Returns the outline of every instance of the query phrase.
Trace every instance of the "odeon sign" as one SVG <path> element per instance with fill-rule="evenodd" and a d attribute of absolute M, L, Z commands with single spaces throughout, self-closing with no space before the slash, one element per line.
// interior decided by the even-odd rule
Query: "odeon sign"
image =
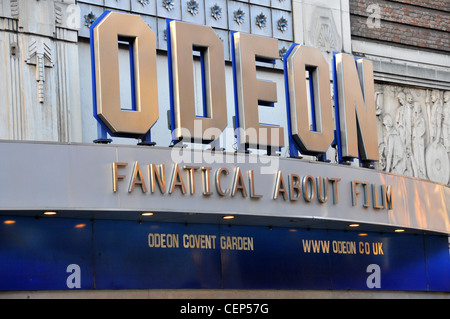
<path fill-rule="evenodd" d="M 341 161 L 359 157 L 363 163 L 375 161 L 379 158 L 378 149 L 374 95 L 373 67 L 371 62 L 340 53 L 333 56 L 336 132 L 333 126 L 329 66 L 319 49 L 293 44 L 284 57 L 284 68 L 290 154 L 323 155 L 335 140 Z M 156 62 L 156 36 L 140 16 L 106 11 L 91 27 L 91 46 L 93 77 L 94 115 L 99 123 L 101 135 L 122 136 L 149 139 L 151 127 L 158 121 L 159 113 Z M 206 143 L 214 141 L 227 126 L 224 48 L 222 42 L 211 27 L 176 21 L 167 20 L 167 31 L 169 70 L 169 83 L 171 102 L 172 139 Z M 275 82 L 257 79 L 255 60 L 273 62 L 279 57 L 277 40 L 238 32 L 232 32 L 232 51 L 237 137 L 239 145 L 262 148 L 280 148 L 285 146 L 283 127 L 259 123 L 258 105 L 273 106 L 278 100 Z M 118 40 L 130 43 L 132 110 L 121 110 L 118 56 Z M 196 116 L 193 74 L 193 50 L 199 50 L 202 64 L 203 116 Z M 312 131 L 308 117 L 309 107 L 313 118 Z M 194 129 L 195 121 L 201 121 L 201 130 Z M 309 72 L 310 81 L 306 80 L 305 72 Z M 308 87 L 310 91 L 310 103 L 308 103 Z"/>

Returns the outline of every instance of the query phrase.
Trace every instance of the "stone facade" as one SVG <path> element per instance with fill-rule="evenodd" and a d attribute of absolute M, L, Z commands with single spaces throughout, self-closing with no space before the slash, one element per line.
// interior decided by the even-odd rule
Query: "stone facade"
<path fill-rule="evenodd" d="M 89 39 L 89 27 L 106 9 L 140 15 L 157 36 L 158 60 L 158 82 L 167 83 L 166 34 L 166 18 L 174 19 L 212 26 L 224 44 L 227 73 L 227 89 L 232 88 L 230 32 L 234 30 L 276 38 L 278 42 L 280 56 L 275 65 L 275 71 L 266 66 L 260 67 L 258 73 L 270 72 L 270 79 L 278 82 L 278 101 L 274 108 L 265 108 L 259 115 L 287 128 L 284 94 L 283 55 L 293 42 L 319 48 L 330 64 L 333 52 L 343 52 L 371 60 L 374 66 L 380 159 L 376 167 L 382 170 L 449 184 L 450 166 L 449 154 L 450 150 L 450 54 L 449 30 L 450 10 L 448 1 L 432 0 L 423 1 L 413 0 L 226 0 L 208 1 L 174 0 L 0 0 L 0 78 L 4 84 L 0 86 L 0 139 L 91 143 L 98 131 L 92 113 L 92 101 Z M 159 86 L 160 121 L 151 129 L 160 146 L 169 146 L 167 113 L 169 100 L 167 87 Z M 234 112 L 233 98 L 229 98 L 228 109 Z M 123 139 L 119 143 L 135 143 Z M 284 148 L 281 157 L 289 153 Z M 226 151 L 235 151 L 231 145 Z M 326 156 L 335 162 L 335 156 Z M 229 89 L 226 96 L 233 96 Z M 227 121 L 232 123 L 232 114 Z"/>
<path fill-rule="evenodd" d="M 74 1 L 32 0 L 1 0 L 0 5 L 0 68 L 1 80 L 5 85 L 0 86 L 0 139 L 24 140 L 57 141 L 62 142 L 81 141 L 81 119 L 80 115 L 77 24 L 79 15 Z"/>
<path fill-rule="evenodd" d="M 375 95 L 380 158 L 378 168 L 385 171 L 403 175 L 412 176 L 423 179 L 429 179 L 436 182 L 448 184 L 450 176 L 450 91 L 431 90 L 391 85 L 376 85 L 376 97 Z"/>

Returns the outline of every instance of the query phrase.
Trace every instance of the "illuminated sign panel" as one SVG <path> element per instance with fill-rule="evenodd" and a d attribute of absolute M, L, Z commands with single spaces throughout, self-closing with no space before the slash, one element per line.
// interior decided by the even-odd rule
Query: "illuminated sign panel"
<path fill-rule="evenodd" d="M 108 132 L 112 135 L 144 138 L 158 118 L 158 104 L 156 70 L 155 35 L 139 16 L 109 12 L 105 12 L 91 27 L 91 47 L 93 60 L 94 114 L 101 126 L 103 137 Z M 226 126 L 225 65 L 223 55 L 223 45 L 211 27 L 168 20 L 168 32 L 169 84 L 171 95 L 172 138 L 175 142 L 184 139 L 195 142 L 210 142 L 216 140 Z M 296 156 L 292 150 L 298 149 L 302 154 L 319 155 L 325 152 L 333 141 L 331 95 L 329 86 L 328 65 L 318 49 L 294 45 L 285 58 L 285 68 L 289 137 L 293 140 L 291 155 Z M 239 144 L 246 147 L 279 148 L 285 146 L 283 128 L 259 122 L 258 105 L 273 106 L 281 97 L 277 96 L 275 83 L 256 79 L 255 60 L 273 61 L 278 57 L 277 40 L 233 31 L 232 47 L 236 116 L 236 134 Z M 336 123 L 338 152 L 343 159 L 359 158 L 364 161 L 378 161 L 377 135 L 375 117 L 373 71 L 371 62 L 362 60 L 355 61 L 353 57 L 343 54 L 336 54 L 333 68 L 335 75 Z M 129 42 L 134 108 L 130 111 L 121 110 L 118 84 L 119 78 L 117 54 L 117 40 L 123 38 Z M 200 52 L 202 68 L 203 98 L 203 116 L 195 116 L 192 49 Z M 305 71 L 310 73 L 311 106 L 313 114 L 313 130 L 309 129 L 307 114 L 308 107 Z M 201 121 L 199 130 L 195 128 L 195 121 Z"/>
<path fill-rule="evenodd" d="M 448 254 L 448 239 L 443 236 L 403 234 L 383 234 L 372 232 L 363 237 L 354 231 L 292 229 L 280 227 L 235 226 L 204 224 L 192 224 L 149 222 L 98 220 L 86 223 L 82 220 L 66 218 L 55 219 L 9 216 L 0 218 L 0 258 L 9 261 L 0 263 L 0 290 L 101 289 L 327 289 L 341 290 L 352 289 L 364 290 L 450 291 L 450 260 Z M 6 224 L 13 217 L 16 224 Z M 29 260 L 40 260 L 38 266 Z"/>

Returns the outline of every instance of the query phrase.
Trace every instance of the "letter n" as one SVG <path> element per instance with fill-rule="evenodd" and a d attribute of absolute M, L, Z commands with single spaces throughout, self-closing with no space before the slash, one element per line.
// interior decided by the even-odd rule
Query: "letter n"
<path fill-rule="evenodd" d="M 362 161 L 378 161 L 379 157 L 374 94 L 373 66 L 370 61 L 359 59 L 355 62 L 354 57 L 342 53 L 334 55 L 335 63 L 335 83 L 337 99 L 338 104 L 336 108 L 336 123 L 339 128 L 337 131 L 341 159 L 357 158 L 360 156 Z"/>

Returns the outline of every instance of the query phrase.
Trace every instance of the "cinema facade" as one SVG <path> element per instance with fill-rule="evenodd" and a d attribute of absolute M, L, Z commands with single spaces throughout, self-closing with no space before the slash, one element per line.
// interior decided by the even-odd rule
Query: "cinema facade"
<path fill-rule="evenodd" d="M 450 43 L 448 25 L 450 8 L 437 1 L 317 1 L 301 0 L 233 1 L 101 0 L 64 2 L 49 0 L 7 0 L 0 2 L 0 73 L 4 84 L 0 88 L 0 177 L 0 297 L 111 297 L 150 298 L 177 297 L 288 298 L 313 297 L 447 297 L 450 290 L 449 234 L 450 230 Z"/>

